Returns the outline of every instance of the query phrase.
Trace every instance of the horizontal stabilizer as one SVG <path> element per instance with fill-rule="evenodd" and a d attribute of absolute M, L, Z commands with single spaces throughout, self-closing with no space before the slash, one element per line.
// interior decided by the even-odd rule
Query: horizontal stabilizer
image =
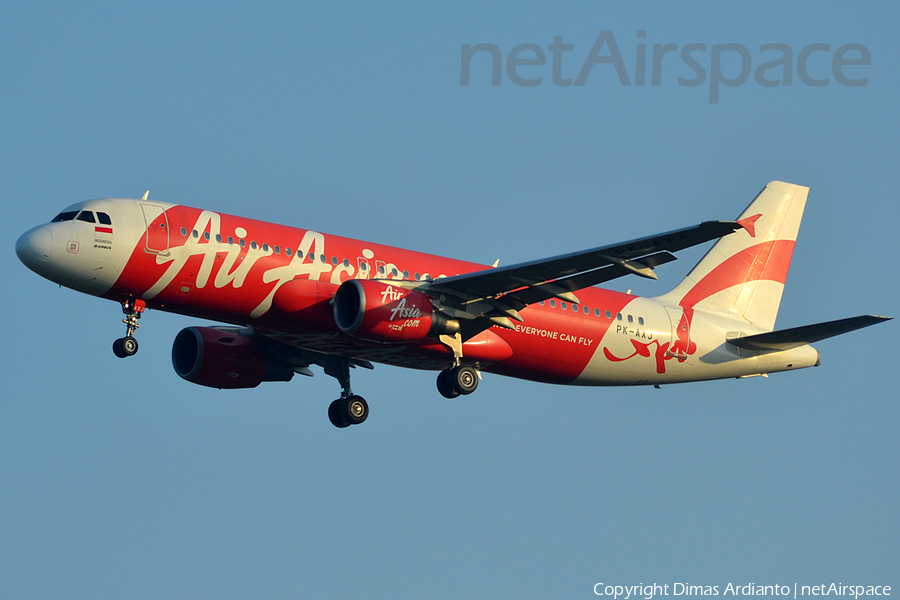
<path fill-rule="evenodd" d="M 871 315 L 860 316 L 793 328 L 731 339 L 727 342 L 739 347 L 750 350 L 767 352 L 788 350 L 852 331 L 891 319 L 890 317 Z"/>

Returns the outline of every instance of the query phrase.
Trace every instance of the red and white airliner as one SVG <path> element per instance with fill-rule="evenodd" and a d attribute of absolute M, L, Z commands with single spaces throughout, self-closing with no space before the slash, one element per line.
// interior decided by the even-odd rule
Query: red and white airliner
<path fill-rule="evenodd" d="M 310 376 L 312 364 L 338 379 L 343 391 L 327 412 L 337 428 L 363 422 L 369 413 L 366 401 L 350 391 L 350 367 L 372 368 L 372 362 L 438 371 L 437 388 L 447 399 L 475 391 L 482 371 L 543 382 L 576 385 L 652 385 L 761 375 L 819 365 L 819 353 L 808 344 L 888 319 L 870 315 L 777 331 L 773 329 L 809 188 L 777 181 L 768 184 L 736 221 L 711 222 L 632 241 L 505 267 L 491 267 L 184 206 L 142 199 L 101 199 L 72 204 L 49 223 L 22 234 L 15 247 L 20 260 L 39 275 L 71 289 L 119 302 L 125 314 L 126 335 L 112 345 L 117 357 L 136 354 L 138 321 L 146 307 L 229 323 L 228 327 L 187 327 L 175 337 L 171 358 L 177 375 L 191 382 L 216 388 L 251 388 L 265 381 L 288 381 L 297 373 Z M 646 299 L 593 286 L 629 274 L 657 279 L 653 268 L 676 259 L 672 252 L 717 239 L 716 243 L 680 284 L 664 295 Z"/>

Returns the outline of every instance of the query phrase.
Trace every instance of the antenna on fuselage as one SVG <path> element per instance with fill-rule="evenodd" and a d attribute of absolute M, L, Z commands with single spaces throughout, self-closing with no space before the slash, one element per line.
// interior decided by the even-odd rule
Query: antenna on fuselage
<path fill-rule="evenodd" d="M 148 189 L 143 195 L 141 199 L 142 200 L 146 200 L 148 199 L 149 191 Z"/>

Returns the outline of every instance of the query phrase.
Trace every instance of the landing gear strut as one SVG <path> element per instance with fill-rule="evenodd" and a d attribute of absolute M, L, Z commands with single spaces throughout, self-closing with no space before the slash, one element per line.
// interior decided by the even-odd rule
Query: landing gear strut
<path fill-rule="evenodd" d="M 350 388 L 350 378 L 349 374 L 350 362 L 346 357 L 330 356 L 325 365 L 325 374 L 337 378 L 342 387 L 341 397 L 330 404 L 328 410 L 328 416 L 330 421 L 335 427 L 342 428 L 362 423 L 368 418 L 369 409 L 365 399 L 360 396 L 353 394 Z"/>
<path fill-rule="evenodd" d="M 121 302 L 123 313 L 126 315 L 123 321 L 126 325 L 126 336 L 118 339 L 113 343 L 113 351 L 116 356 L 120 358 L 126 358 L 132 356 L 138 352 L 138 343 L 133 334 L 139 326 L 137 322 L 140 318 L 147 304 L 142 299 L 129 299 Z"/>

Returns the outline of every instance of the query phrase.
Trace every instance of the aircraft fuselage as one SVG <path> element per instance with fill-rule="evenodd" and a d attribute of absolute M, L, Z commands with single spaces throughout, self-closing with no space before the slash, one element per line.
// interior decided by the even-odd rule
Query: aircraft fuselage
<path fill-rule="evenodd" d="M 291 281 L 308 280 L 335 287 L 349 279 L 424 282 L 490 268 L 487 266 L 184 206 L 139 200 L 112 199 L 88 201 L 71 206 L 62 213 L 76 216 L 34 228 L 20 238 L 16 251 L 27 266 L 48 279 L 78 291 L 116 301 L 143 299 L 148 307 L 252 328 L 255 332 L 291 346 L 396 366 L 438 370 L 446 368 L 453 354 L 444 343 L 430 338 L 403 343 L 377 343 L 343 333 L 335 323 L 328 297 L 296 311 L 279 304 L 279 290 Z M 745 321 L 691 307 L 592 287 L 578 290 L 579 304 L 555 298 L 526 306 L 511 329 L 494 325 L 463 345 L 463 360 L 483 371 L 548 383 L 584 385 L 661 384 L 762 374 L 817 365 L 818 353 L 809 345 L 779 353 L 756 353 L 735 347 L 725 340 L 766 331 Z M 384 283 L 385 297 L 407 291 Z"/>

